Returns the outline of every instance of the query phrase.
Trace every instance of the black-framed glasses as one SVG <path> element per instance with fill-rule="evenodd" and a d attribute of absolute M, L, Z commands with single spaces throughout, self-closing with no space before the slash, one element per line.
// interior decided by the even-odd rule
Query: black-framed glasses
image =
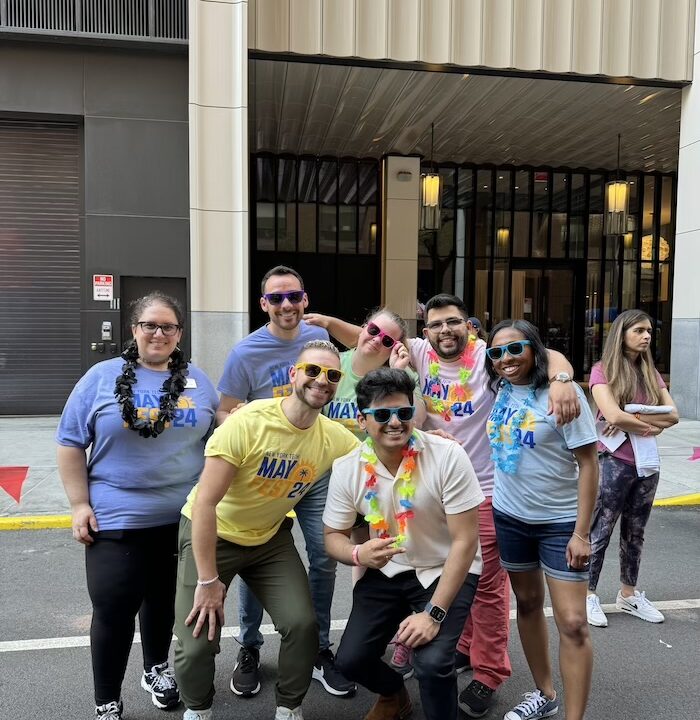
<path fill-rule="evenodd" d="M 531 345 L 531 341 L 527 340 L 521 340 L 519 341 L 515 341 L 502 346 L 493 346 L 486 349 L 486 353 L 491 360 L 494 361 L 500 360 L 506 352 L 512 357 L 516 357 L 522 355 L 526 346 Z"/>
<path fill-rule="evenodd" d="M 140 321 L 135 324 L 140 327 L 143 333 L 147 335 L 155 335 L 159 328 L 165 337 L 171 337 L 177 334 L 181 327 L 180 325 L 171 323 L 160 324 L 148 321 Z"/>
<path fill-rule="evenodd" d="M 262 296 L 272 305 L 281 305 L 286 298 L 292 304 L 298 304 L 303 301 L 305 293 L 303 290 L 294 290 L 296 291 L 266 293 Z"/>
<path fill-rule="evenodd" d="M 295 365 L 295 367 L 304 371 L 307 376 L 313 379 L 319 376 L 323 371 L 329 383 L 336 384 L 340 381 L 343 376 L 343 372 L 341 370 L 312 363 L 299 363 Z"/>
<path fill-rule="evenodd" d="M 378 327 L 374 322 L 368 322 L 367 327 L 367 333 L 372 337 L 379 337 L 382 345 L 388 349 L 393 348 L 397 341 Z"/>
<path fill-rule="evenodd" d="M 408 422 L 414 417 L 415 411 L 415 406 L 401 406 L 403 407 L 385 408 L 366 408 L 361 411 L 363 415 L 372 415 L 377 423 L 384 424 L 388 423 L 395 414 L 400 422 Z"/>
<path fill-rule="evenodd" d="M 426 328 L 431 332 L 440 332 L 445 324 L 449 330 L 455 329 L 467 321 L 462 318 L 449 318 L 443 321 L 434 321 L 426 324 Z"/>

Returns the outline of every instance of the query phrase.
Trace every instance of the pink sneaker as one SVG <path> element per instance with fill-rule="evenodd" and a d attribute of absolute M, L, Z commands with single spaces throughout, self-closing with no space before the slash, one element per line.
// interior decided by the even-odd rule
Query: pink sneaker
<path fill-rule="evenodd" d="M 403 676 L 404 680 L 411 678 L 414 674 L 414 670 L 412 662 L 413 658 L 413 650 L 405 645 L 395 641 L 394 651 L 390 663 L 391 667 L 392 667 Z"/>

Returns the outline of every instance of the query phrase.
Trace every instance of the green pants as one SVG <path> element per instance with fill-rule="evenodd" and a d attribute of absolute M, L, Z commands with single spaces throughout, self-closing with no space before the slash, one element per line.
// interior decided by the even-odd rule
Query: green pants
<path fill-rule="evenodd" d="M 300 706 L 311 682 L 312 672 L 318 649 L 318 627 L 311 600 L 306 572 L 296 550 L 290 530 L 293 521 L 285 519 L 279 531 L 266 544 L 250 547 L 242 546 L 217 538 L 217 573 L 227 589 L 236 574 L 240 575 L 269 613 L 281 637 L 276 688 L 277 705 L 293 709 Z M 192 608 L 198 575 L 191 544 L 191 521 L 183 516 L 180 523 L 177 586 L 175 606 L 175 669 L 182 699 L 186 707 L 193 710 L 203 710 L 211 707 L 214 694 L 215 656 L 220 650 L 220 627 L 213 642 L 207 639 L 208 627 L 206 622 L 198 638 L 192 636 L 192 625 L 188 627 L 184 623 Z"/>

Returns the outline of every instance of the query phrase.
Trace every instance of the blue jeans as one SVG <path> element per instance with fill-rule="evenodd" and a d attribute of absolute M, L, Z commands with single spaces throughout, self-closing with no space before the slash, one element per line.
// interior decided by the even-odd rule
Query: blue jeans
<path fill-rule="evenodd" d="M 313 604 L 319 627 L 319 649 L 324 650 L 330 646 L 329 636 L 331 616 L 331 607 L 335 583 L 336 561 L 328 557 L 325 551 L 322 518 L 326 500 L 330 475 L 330 471 L 319 478 L 294 509 L 304 537 L 309 563 L 308 577 Z M 242 580 L 239 586 L 239 622 L 241 630 L 238 642 L 247 647 L 261 648 L 264 640 L 260 630 L 263 614 L 263 606 Z"/>

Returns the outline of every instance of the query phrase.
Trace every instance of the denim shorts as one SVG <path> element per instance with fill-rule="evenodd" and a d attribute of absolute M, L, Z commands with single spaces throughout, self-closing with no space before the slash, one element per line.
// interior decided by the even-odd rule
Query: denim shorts
<path fill-rule="evenodd" d="M 575 522 L 540 523 L 534 524 L 523 522 L 494 508 L 493 512 L 501 565 L 509 572 L 523 572 L 542 569 L 546 575 L 559 580 L 579 582 L 588 582 L 589 570 L 582 571 L 570 568 L 566 561 L 566 548 L 575 528 Z"/>

